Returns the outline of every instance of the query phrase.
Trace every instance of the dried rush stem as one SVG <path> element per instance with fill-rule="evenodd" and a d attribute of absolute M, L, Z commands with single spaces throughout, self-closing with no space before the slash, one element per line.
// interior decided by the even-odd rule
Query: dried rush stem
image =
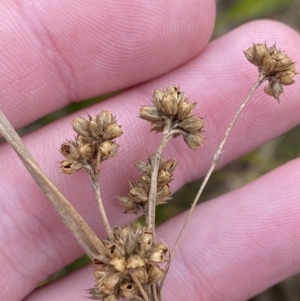
<path fill-rule="evenodd" d="M 250 99 L 253 93 L 264 80 L 266 80 L 266 75 L 260 74 L 258 79 L 252 87 L 248 93 L 245 99 L 242 103 L 239 108 L 236 112 L 231 122 L 228 127 L 222 140 L 216 152 L 213 157 L 212 163 L 196 195 L 183 226 L 177 239 L 174 248 L 171 253 L 170 260 L 167 264 L 164 275 L 166 275 L 171 263 L 171 261 L 174 256 L 180 242 L 189 222 L 196 205 L 206 185 L 216 166 L 219 160 L 223 150 L 223 148 L 226 142 L 233 127 L 241 113 Z M 165 280 L 163 278 L 162 282 Z"/>
<path fill-rule="evenodd" d="M 146 205 L 145 214 L 146 224 L 149 230 L 153 232 L 153 236 L 155 239 L 155 214 L 157 194 L 157 187 L 158 173 L 159 167 L 162 157 L 162 153 L 169 140 L 174 136 L 171 132 L 170 134 L 171 126 L 171 121 L 167 118 L 166 123 L 164 129 L 162 138 L 161 143 L 155 155 L 153 166 L 152 165 L 153 169 L 151 175 L 151 179 L 150 190 L 148 196 L 148 201 Z"/>
<path fill-rule="evenodd" d="M 105 247 L 101 241 L 85 221 L 75 209 L 55 186 L 40 168 L 12 126 L 7 119 L 2 111 L 0 111 L 0 132 L 6 140 L 13 148 L 20 158 L 40 188 L 44 193 L 51 204 L 87 254 L 92 260 L 101 252 L 105 252 Z"/>
<path fill-rule="evenodd" d="M 104 225 L 109 238 L 112 239 L 113 237 L 113 231 L 109 223 L 103 204 L 100 191 L 100 168 L 97 169 L 99 170 L 94 171 L 90 166 L 86 166 L 87 174 L 88 178 L 90 182 L 96 199 L 100 214 Z"/>

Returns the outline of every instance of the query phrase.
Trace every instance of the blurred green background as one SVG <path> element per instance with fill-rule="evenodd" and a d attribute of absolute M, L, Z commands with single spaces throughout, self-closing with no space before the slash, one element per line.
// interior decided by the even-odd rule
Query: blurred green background
<path fill-rule="evenodd" d="M 255 151 L 246 155 L 218 171 L 214 173 L 205 191 L 201 201 L 207 200 L 234 189 L 243 185 L 266 173 L 280 165 L 294 158 L 299 157 L 300 151 L 300 145 L 299 141 L 300 133 L 300 125 L 289 132 L 276 139 L 265 144 Z M 238 1 L 228 0 L 219 0 L 217 3 L 217 19 L 213 39 L 225 33 L 235 27 L 250 20 L 265 18 L 279 20 L 300 31 L 300 0 L 242 0 Z M 300 274 L 299 274 L 271 288 L 248 301 L 300 301 Z M 184 187 L 174 195 L 174 199 L 170 206 L 160 206 L 157 214 L 158 224 L 166 220 L 188 208 L 188 203 L 180 200 L 192 199 L 201 182 L 200 180 L 189 184 Z M 43 126 L 61 117 L 87 107 L 102 100 L 110 97 L 116 93 L 78 103 L 75 103 L 59 111 L 49 115 L 26 127 L 20 130 L 20 134 L 24 134 Z M 81 267 L 89 262 L 88 257 L 84 256 L 67 267 L 45 280 L 41 285 L 45 285 Z"/>

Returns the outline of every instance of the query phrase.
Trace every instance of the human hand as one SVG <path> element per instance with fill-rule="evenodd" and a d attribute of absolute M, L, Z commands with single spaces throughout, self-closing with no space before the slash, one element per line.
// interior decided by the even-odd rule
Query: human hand
<path fill-rule="evenodd" d="M 73 101 L 85 99 L 132 86 L 134 87 L 109 100 L 57 121 L 25 137 L 24 141 L 43 169 L 103 239 L 105 234 L 89 184 L 83 172 L 68 177 L 59 172 L 58 160 L 63 160 L 57 149 L 64 140 L 73 136 L 69 122 L 76 116 L 94 115 L 105 108 L 115 113 L 125 133 L 118 141 L 121 146 L 121 154 L 103 165 L 101 187 L 109 218 L 117 225 L 130 222 L 135 216 L 123 215 L 113 196 L 126 194 L 129 180 L 136 176 L 132 163 L 143 158 L 156 147 L 160 135 L 149 134 L 149 123 L 136 118 L 140 105 L 147 104 L 154 88 L 164 88 L 170 84 L 179 84 L 190 100 L 197 103 L 196 114 L 205 118 L 205 146 L 193 154 L 180 138 L 175 140 L 166 148 L 165 158 L 173 158 L 181 162 L 176 169 L 173 190 L 192 180 L 204 175 L 227 126 L 242 99 L 258 76 L 257 71 L 245 58 L 242 52 L 256 42 L 278 43 L 296 63 L 300 61 L 300 35 L 284 25 L 270 21 L 259 21 L 246 24 L 207 45 L 214 25 L 214 1 L 190 1 L 171 2 L 97 2 L 51 2 L 39 4 L 22 4 L 11 1 L 1 4 L 0 14 L 2 22 L 0 60 L 1 108 L 15 127 L 21 127 Z M 299 225 L 300 212 L 300 160 L 294 160 L 242 188 L 199 206 L 196 210 L 172 264 L 163 291 L 163 300 L 245 300 L 281 280 L 300 271 L 300 229 Z M 86 300 L 84 289 L 94 286 L 92 267 L 86 267 L 46 287 L 33 291 L 42 280 L 71 262 L 82 254 L 80 247 L 49 204 L 11 148 L 4 143 L 0 146 L 1 164 L 0 239 L 1 243 L 0 260 L 1 264 L 0 291 L 1 300 L 16 301 L 27 297 L 25 301 L 42 300 Z M 220 161 L 221 166 L 295 126 L 300 120 L 299 83 L 285 89 L 285 95 L 280 105 L 259 89 L 234 129 Z M 182 225 L 185 214 L 173 219 L 158 229 L 157 239 L 163 238 L 171 249 Z"/>

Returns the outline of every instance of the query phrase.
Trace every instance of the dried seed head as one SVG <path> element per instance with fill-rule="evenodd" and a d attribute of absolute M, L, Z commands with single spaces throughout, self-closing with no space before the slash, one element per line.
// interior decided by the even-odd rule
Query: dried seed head
<path fill-rule="evenodd" d="M 246 50 L 244 53 L 249 62 L 250 62 L 259 68 L 259 72 L 264 75 L 269 82 L 268 86 L 264 88 L 265 93 L 273 97 L 279 101 L 279 96 L 283 93 L 283 89 L 282 85 L 290 85 L 294 83 L 295 69 L 295 65 L 293 61 L 283 52 L 276 48 L 275 44 L 269 48 L 264 44 L 253 44 L 253 46 Z"/>

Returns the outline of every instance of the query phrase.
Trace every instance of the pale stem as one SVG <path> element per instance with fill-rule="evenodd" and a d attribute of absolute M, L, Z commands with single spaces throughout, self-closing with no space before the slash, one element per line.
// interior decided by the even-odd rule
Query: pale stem
<path fill-rule="evenodd" d="M 165 147 L 172 136 L 173 135 L 170 135 L 171 124 L 172 124 L 170 119 L 167 119 L 162 138 L 161 143 L 155 155 L 155 156 L 152 168 L 150 189 L 148 196 L 148 201 L 146 207 L 146 211 L 145 216 L 146 220 L 146 224 L 149 230 L 151 230 L 153 234 L 153 237 L 155 237 L 155 210 L 156 206 L 157 188 L 157 183 L 158 173 L 161 157 L 162 159 L 162 152 Z"/>
<path fill-rule="evenodd" d="M 130 272 L 131 279 L 133 280 L 133 281 L 137 286 L 141 294 L 145 301 L 149 301 L 148 295 L 147 294 L 141 284 L 137 277 L 133 274 L 135 273 Z"/>
<path fill-rule="evenodd" d="M 96 165 L 97 171 L 94 171 L 88 164 L 86 167 L 88 178 L 91 184 L 97 203 L 102 220 L 109 238 L 109 239 L 113 239 L 114 238 L 113 233 L 113 231 L 109 223 L 103 204 L 100 191 L 100 165 L 98 164 Z"/>
<path fill-rule="evenodd" d="M 31 175 L 56 211 L 82 247 L 88 256 L 92 259 L 96 258 L 100 254 L 106 254 L 106 248 L 94 232 L 76 210 L 50 180 L 41 169 L 16 132 L 3 113 L 0 110 L 0 132 L 6 140 L 13 148 Z"/>
<path fill-rule="evenodd" d="M 170 266 L 171 261 L 174 256 L 183 235 L 186 229 L 196 205 L 208 181 L 218 162 L 222 153 L 225 144 L 233 127 L 241 113 L 251 97 L 254 92 L 262 82 L 266 79 L 265 75 L 260 74 L 258 80 L 254 84 L 248 93 L 246 97 L 235 114 L 225 133 L 225 134 L 216 152 L 213 157 L 212 163 L 196 195 L 183 226 L 178 237 L 173 250 L 170 256 L 170 259 L 166 266 L 164 276 L 162 280 L 161 285 L 162 285 L 168 270 Z"/>

